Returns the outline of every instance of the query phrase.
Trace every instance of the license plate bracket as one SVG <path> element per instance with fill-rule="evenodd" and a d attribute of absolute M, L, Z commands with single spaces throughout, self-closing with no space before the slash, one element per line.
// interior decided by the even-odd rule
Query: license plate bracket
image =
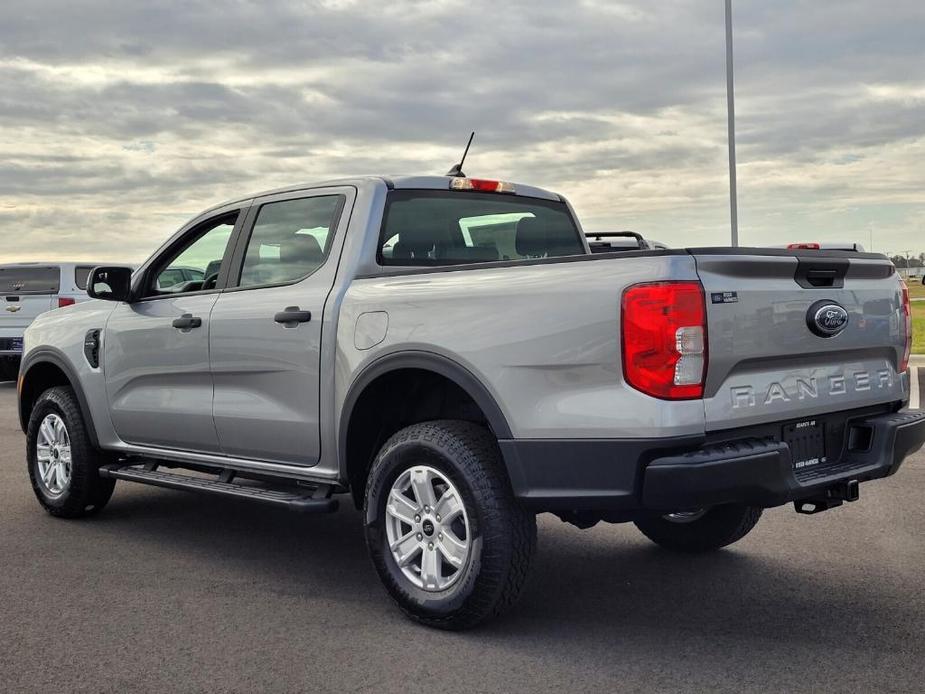
<path fill-rule="evenodd" d="M 825 422 L 817 418 L 813 418 L 790 423 L 783 426 L 782 440 L 790 446 L 792 462 L 794 471 L 801 471 L 827 463 Z"/>

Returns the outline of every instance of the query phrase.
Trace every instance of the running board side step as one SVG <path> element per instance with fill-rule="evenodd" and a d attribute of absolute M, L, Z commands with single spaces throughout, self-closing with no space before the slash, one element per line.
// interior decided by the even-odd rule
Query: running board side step
<path fill-rule="evenodd" d="M 172 489 L 207 493 L 214 495 L 239 498 L 268 504 L 304 514 L 331 513 L 337 510 L 339 505 L 338 500 L 330 498 L 331 490 L 330 485 L 324 485 L 312 490 L 304 490 L 309 493 L 277 489 L 271 487 L 246 485 L 232 482 L 234 475 L 230 470 L 223 471 L 218 478 L 202 477 L 158 471 L 157 465 L 149 463 L 144 465 L 108 465 L 100 468 L 98 473 L 101 477 L 134 482 Z"/>

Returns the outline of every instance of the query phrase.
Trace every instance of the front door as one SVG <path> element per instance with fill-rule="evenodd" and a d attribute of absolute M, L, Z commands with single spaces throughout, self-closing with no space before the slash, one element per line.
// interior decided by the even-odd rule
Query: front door
<path fill-rule="evenodd" d="M 209 335 L 211 314 L 227 271 L 222 273 L 223 266 L 230 262 L 232 235 L 242 211 L 230 210 L 196 224 L 147 267 L 136 290 L 138 300 L 118 305 L 109 318 L 103 337 L 105 375 L 113 425 L 120 438 L 127 443 L 197 452 L 219 452 L 220 448 L 212 417 L 213 384 L 209 365 Z"/>
<path fill-rule="evenodd" d="M 215 387 L 213 414 L 220 445 L 228 456 L 309 466 L 317 463 L 320 456 L 319 398 L 320 355 L 325 305 L 334 281 L 339 253 L 333 250 L 342 240 L 354 194 L 352 188 L 331 188 L 277 196 L 255 201 L 249 216 L 250 233 L 243 232 L 227 288 L 218 299 L 212 313 L 210 338 L 212 373 Z"/>

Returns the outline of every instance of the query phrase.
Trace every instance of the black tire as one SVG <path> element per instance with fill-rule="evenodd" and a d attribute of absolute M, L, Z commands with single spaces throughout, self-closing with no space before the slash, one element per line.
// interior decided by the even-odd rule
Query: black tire
<path fill-rule="evenodd" d="M 374 565 L 387 590 L 407 616 L 427 626 L 450 630 L 465 629 L 499 614 L 514 603 L 521 592 L 536 545 L 536 516 L 517 504 L 502 465 L 496 439 L 484 428 L 470 422 L 443 420 L 412 425 L 396 433 L 384 444 L 372 465 L 367 483 L 364 506 L 367 545 Z M 389 547 L 386 526 L 386 505 L 393 485 L 403 473 L 419 465 L 425 465 L 445 476 L 459 492 L 469 521 L 468 535 L 470 546 L 468 559 L 451 586 L 440 591 L 418 587 L 404 574 Z"/>
<path fill-rule="evenodd" d="M 96 450 L 89 441 L 84 420 L 76 397 L 71 387 L 50 388 L 39 397 L 31 413 L 27 431 L 27 462 L 29 475 L 33 490 L 39 502 L 47 512 L 54 516 L 66 518 L 79 518 L 99 512 L 108 502 L 113 492 L 115 480 L 99 477 L 98 468 L 109 461 L 108 457 Z M 51 414 L 57 415 L 64 424 L 70 444 L 71 465 L 69 481 L 59 494 L 53 494 L 40 478 L 37 450 L 39 431 L 43 421 Z"/>
<path fill-rule="evenodd" d="M 736 542 L 741 539 L 753 529 L 762 515 L 762 508 L 739 505 L 722 505 L 710 509 L 703 515 L 695 520 L 685 521 L 674 521 L 662 516 L 640 519 L 635 522 L 638 529 L 649 539 L 663 548 L 681 552 L 696 553 L 713 551 Z"/>

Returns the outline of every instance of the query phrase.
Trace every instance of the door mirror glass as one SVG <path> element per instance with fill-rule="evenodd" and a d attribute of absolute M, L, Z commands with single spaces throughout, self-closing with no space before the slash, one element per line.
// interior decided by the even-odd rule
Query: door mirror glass
<path fill-rule="evenodd" d="M 129 267 L 113 266 L 96 267 L 91 271 L 87 287 L 87 293 L 91 298 L 111 301 L 126 302 L 131 300 L 131 280 L 133 269 Z"/>

